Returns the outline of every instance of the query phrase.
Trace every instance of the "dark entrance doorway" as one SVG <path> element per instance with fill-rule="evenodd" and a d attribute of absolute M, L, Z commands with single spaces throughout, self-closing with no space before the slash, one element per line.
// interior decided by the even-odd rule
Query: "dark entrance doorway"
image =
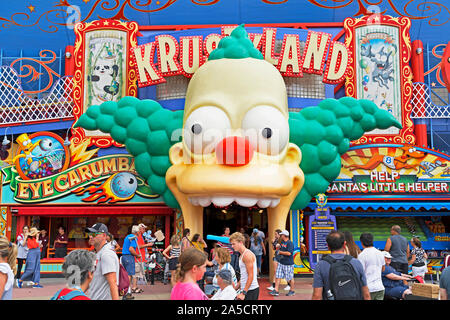
<path fill-rule="evenodd" d="M 267 234 L 268 227 L 267 210 L 255 207 L 249 208 L 243 207 L 236 205 L 231 205 L 224 208 L 219 208 L 212 205 L 208 207 L 204 208 L 204 223 L 203 228 L 204 236 L 211 235 L 222 236 L 225 227 L 229 227 L 231 234 L 235 232 L 241 232 L 243 231 L 249 235 L 251 235 L 253 229 L 257 228 Z"/>
<path fill-rule="evenodd" d="M 212 205 L 208 207 L 204 208 L 204 224 L 203 226 L 204 238 L 208 245 L 208 248 L 213 248 L 215 241 L 210 241 L 206 240 L 207 235 L 222 236 L 225 227 L 230 227 L 230 234 L 237 232 L 241 232 L 251 236 L 253 229 L 256 228 L 261 231 L 267 236 L 268 227 L 267 210 L 256 207 L 248 208 L 233 204 L 224 208 L 219 208 Z M 263 256 L 262 260 L 261 271 L 264 274 L 268 274 L 269 268 L 267 256 Z M 266 241 L 266 250 L 268 253 L 268 247 Z"/>

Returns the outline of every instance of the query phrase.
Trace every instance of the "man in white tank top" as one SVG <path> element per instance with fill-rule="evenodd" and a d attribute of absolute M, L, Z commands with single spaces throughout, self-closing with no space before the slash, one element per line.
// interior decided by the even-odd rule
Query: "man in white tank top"
<path fill-rule="evenodd" d="M 230 237 L 230 242 L 234 250 L 240 253 L 239 263 L 240 273 L 240 279 L 239 283 L 240 288 L 240 292 L 235 299 L 242 300 L 258 300 L 259 294 L 259 285 L 257 279 L 257 270 L 256 257 L 250 250 L 245 247 L 245 238 L 243 234 L 238 232 L 234 232 Z"/>

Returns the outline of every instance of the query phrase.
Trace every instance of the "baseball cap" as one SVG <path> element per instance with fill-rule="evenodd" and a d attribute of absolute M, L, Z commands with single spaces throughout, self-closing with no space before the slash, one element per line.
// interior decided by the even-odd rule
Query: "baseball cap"
<path fill-rule="evenodd" d="M 391 254 L 390 253 L 386 251 L 382 251 L 382 255 L 383 254 L 385 258 L 392 258 Z"/>
<path fill-rule="evenodd" d="M 287 230 L 283 230 L 280 234 L 281 235 L 289 236 L 289 232 Z"/>
<path fill-rule="evenodd" d="M 140 228 L 147 228 L 147 226 L 145 224 L 141 223 L 137 226 Z"/>
<path fill-rule="evenodd" d="M 97 232 L 108 233 L 108 229 L 106 225 L 102 223 L 97 223 L 92 226 L 93 227 L 87 228 L 86 227 L 85 232 L 89 232 L 92 233 Z"/>
<path fill-rule="evenodd" d="M 254 228 L 253 231 L 253 233 L 256 233 L 260 231 L 256 228 Z"/>
<path fill-rule="evenodd" d="M 222 279 L 231 283 L 232 281 L 232 276 L 231 271 L 226 269 L 222 269 L 216 274 Z"/>

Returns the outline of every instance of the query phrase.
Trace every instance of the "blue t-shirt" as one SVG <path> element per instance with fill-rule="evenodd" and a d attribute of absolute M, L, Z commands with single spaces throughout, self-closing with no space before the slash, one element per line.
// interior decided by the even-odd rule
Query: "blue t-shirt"
<path fill-rule="evenodd" d="M 392 267 L 389 265 L 385 265 L 385 269 L 386 270 L 382 271 L 382 279 L 383 285 L 386 289 L 389 288 L 394 288 L 398 286 L 402 286 L 403 285 L 403 281 L 401 280 L 392 280 L 386 277 L 386 275 L 393 273 L 394 274 L 401 276 L 401 273 L 397 271 Z"/>
<path fill-rule="evenodd" d="M 279 252 L 289 252 L 292 254 L 288 256 L 280 254 L 278 256 L 278 261 L 280 264 L 287 265 L 293 265 L 294 263 L 294 256 L 293 258 L 294 247 L 293 242 L 289 240 L 285 241 L 287 242 L 281 242 Z"/>
<path fill-rule="evenodd" d="M 125 237 L 122 249 L 122 254 L 131 254 L 129 248 L 132 247 L 137 251 L 138 244 L 137 243 L 137 236 L 133 234 L 130 234 Z"/>
<path fill-rule="evenodd" d="M 450 299 L 450 267 L 446 267 L 443 271 L 441 276 L 440 279 L 440 288 L 445 289 L 446 289 L 447 293 L 447 299 Z"/>

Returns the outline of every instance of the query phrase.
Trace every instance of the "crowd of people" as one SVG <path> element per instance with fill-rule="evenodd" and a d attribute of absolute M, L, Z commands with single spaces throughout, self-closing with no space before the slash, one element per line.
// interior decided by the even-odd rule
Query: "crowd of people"
<path fill-rule="evenodd" d="M 294 247 L 287 230 L 276 230 L 273 238 L 269 240 L 256 227 L 250 235 L 240 232 L 231 233 L 227 226 L 222 236 L 228 239 L 214 244 L 207 254 L 208 245 L 200 234 L 190 235 L 190 229 L 183 230 L 182 237 L 175 234 L 170 239 L 170 245 L 162 251 L 171 280 L 171 300 L 258 300 L 260 296 L 259 276 L 261 271 L 261 256 L 266 255 L 265 243 L 269 242 L 273 249 L 273 283 L 268 289 L 270 295 L 280 296 L 280 285 L 283 278 L 287 283 L 287 296 L 295 295 L 294 286 Z M 326 239 L 331 254 L 323 257 L 316 265 L 313 278 L 313 300 L 331 300 L 350 299 L 369 300 L 404 299 L 412 293 L 407 281 L 417 280 L 421 283 L 427 271 L 427 256 L 418 238 L 412 238 L 410 243 L 403 237 L 399 226 L 393 226 L 389 238 L 383 251 L 374 248 L 373 234 L 365 233 L 359 235 L 363 251 L 356 244 L 350 232 L 331 231 Z M 77 249 L 65 255 L 62 270 L 68 286 L 54 293 L 53 300 L 104 300 L 135 299 L 134 295 L 144 292 L 138 285 L 137 278 L 145 278 L 144 262 L 149 258 L 148 248 L 154 247 L 154 240 L 144 224 L 131 226 L 131 233 L 125 237 L 120 260 L 117 251 L 120 247 L 108 231 L 108 227 L 100 222 L 85 230 L 93 250 Z M 40 287 L 40 263 L 43 233 L 34 228 L 23 227 L 23 233 L 17 237 L 17 243 L 12 243 L 5 237 L 0 237 L 0 296 L 2 300 L 12 299 L 14 279 L 17 287 L 22 288 L 24 281 L 31 281 L 33 287 Z M 446 264 L 440 279 L 440 294 L 442 300 L 448 299 L 450 291 L 450 269 Z M 60 237 L 56 241 L 64 242 L 64 228 L 59 230 Z M 205 282 L 209 282 L 213 290 L 207 294 L 205 288 Z M 408 265 L 412 265 L 412 275 L 408 274 Z M 20 272 L 25 261 L 25 271 Z"/>
<path fill-rule="evenodd" d="M 182 240 L 174 235 L 169 246 L 164 250 L 163 254 L 169 262 L 172 280 L 171 300 L 259 300 L 260 290 L 259 280 L 261 273 L 262 258 L 267 255 L 266 248 L 266 235 L 256 227 L 249 236 L 244 230 L 230 234 L 230 227 L 225 227 L 222 235 L 227 241 L 218 241 L 209 251 L 209 257 L 206 250 L 208 246 L 200 234 L 196 234 L 190 239 L 190 229 L 184 229 Z M 289 239 L 289 232 L 285 230 L 277 230 L 273 238 L 270 242 L 273 247 L 274 255 L 273 259 L 275 270 L 273 286 L 267 288 L 271 295 L 278 296 L 280 283 L 283 278 L 289 283 L 287 296 L 295 295 L 294 286 L 294 245 Z M 213 289 L 210 294 L 206 294 L 205 281 L 208 277 L 212 278 L 211 284 Z"/>
<path fill-rule="evenodd" d="M 332 231 L 328 235 L 326 240 L 331 253 L 319 261 L 314 271 L 312 300 L 337 300 L 341 299 L 372 300 L 393 300 L 406 299 L 412 292 L 410 282 L 424 283 L 425 273 L 427 273 L 427 255 L 422 246 L 419 238 L 413 237 L 410 242 L 401 234 L 401 226 L 393 225 L 390 231 L 391 235 L 387 240 L 383 252 L 374 247 L 374 236 L 370 233 L 364 233 L 360 235 L 360 240 L 363 250 L 358 247 L 353 239 L 353 235 L 349 232 Z M 450 270 L 445 263 L 440 282 L 440 289 L 441 300 L 446 300 L 450 291 Z M 412 265 L 412 275 L 408 273 L 409 265 Z"/>

